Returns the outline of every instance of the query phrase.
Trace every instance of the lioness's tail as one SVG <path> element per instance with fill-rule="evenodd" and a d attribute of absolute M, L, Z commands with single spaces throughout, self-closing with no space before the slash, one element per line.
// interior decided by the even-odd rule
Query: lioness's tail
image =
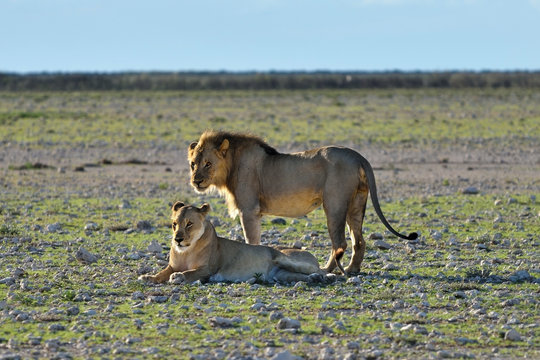
<path fill-rule="evenodd" d="M 375 210 L 382 223 L 386 226 L 388 230 L 398 237 L 409 240 L 415 240 L 419 235 L 415 232 L 410 233 L 408 236 L 401 234 L 394 229 L 392 227 L 388 222 L 384 216 L 380 207 L 378 199 L 375 179 L 373 170 L 369 162 L 365 158 L 361 157 L 361 163 L 367 177 L 369 190 L 370 192 L 372 202 Z"/>

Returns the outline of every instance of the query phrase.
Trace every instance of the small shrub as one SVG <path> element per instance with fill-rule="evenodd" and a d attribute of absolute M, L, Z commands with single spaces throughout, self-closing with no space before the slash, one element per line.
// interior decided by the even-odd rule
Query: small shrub
<path fill-rule="evenodd" d="M 20 230 L 14 226 L 10 224 L 4 224 L 0 225 L 0 236 L 15 236 L 20 235 Z"/>

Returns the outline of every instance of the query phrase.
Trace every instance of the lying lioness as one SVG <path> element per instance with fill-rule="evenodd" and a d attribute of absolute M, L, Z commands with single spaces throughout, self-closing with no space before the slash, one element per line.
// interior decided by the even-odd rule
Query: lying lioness
<path fill-rule="evenodd" d="M 324 271 L 320 270 L 317 259 L 308 252 L 295 249 L 278 250 L 270 247 L 258 245 L 251 245 L 241 242 L 233 241 L 217 236 L 213 225 L 205 218 L 210 209 L 209 204 L 204 204 L 199 208 L 189 205 L 185 205 L 181 202 L 176 202 L 172 208 L 172 224 L 173 236 L 171 242 L 169 265 L 156 275 L 142 275 L 138 279 L 159 283 L 170 281 L 175 283 L 200 281 L 246 281 L 254 277 L 264 281 L 287 283 L 292 282 L 309 280 L 311 274 L 319 274 L 310 278 L 320 279 Z"/>

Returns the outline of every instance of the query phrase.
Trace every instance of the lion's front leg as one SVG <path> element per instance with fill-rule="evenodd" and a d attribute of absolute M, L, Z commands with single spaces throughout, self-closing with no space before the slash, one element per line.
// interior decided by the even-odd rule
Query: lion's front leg
<path fill-rule="evenodd" d="M 148 282 L 159 283 L 163 283 L 169 280 L 170 275 L 174 272 L 173 268 L 169 265 L 168 266 L 157 274 L 155 275 L 150 275 L 148 274 L 139 276 L 139 280 L 150 281 Z"/>
<path fill-rule="evenodd" d="M 245 211 L 247 212 L 242 211 L 240 214 L 240 218 L 241 224 L 243 229 L 246 242 L 253 245 L 259 245 L 261 237 L 261 222 L 260 215 L 254 212 Z"/>

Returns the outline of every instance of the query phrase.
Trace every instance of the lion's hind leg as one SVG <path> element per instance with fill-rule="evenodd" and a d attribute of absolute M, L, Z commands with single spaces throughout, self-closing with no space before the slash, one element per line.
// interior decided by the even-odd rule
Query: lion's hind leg
<path fill-rule="evenodd" d="M 340 261 L 344 254 L 347 247 L 347 243 L 345 239 L 346 209 L 340 209 L 339 205 L 340 201 L 333 201 L 337 204 L 333 210 L 331 204 L 324 203 L 324 208 L 326 215 L 329 234 L 332 244 L 332 249 L 331 254 L 324 269 L 326 271 L 330 273 L 337 267 L 345 275 L 347 275 L 340 262 Z"/>
<path fill-rule="evenodd" d="M 350 204 L 347 216 L 347 224 L 348 226 L 352 244 L 352 256 L 349 265 L 344 269 L 348 273 L 358 273 L 365 254 L 366 244 L 362 234 L 362 227 L 365 213 L 368 194 L 368 190 L 366 187 L 365 191 L 359 191 Z"/>

